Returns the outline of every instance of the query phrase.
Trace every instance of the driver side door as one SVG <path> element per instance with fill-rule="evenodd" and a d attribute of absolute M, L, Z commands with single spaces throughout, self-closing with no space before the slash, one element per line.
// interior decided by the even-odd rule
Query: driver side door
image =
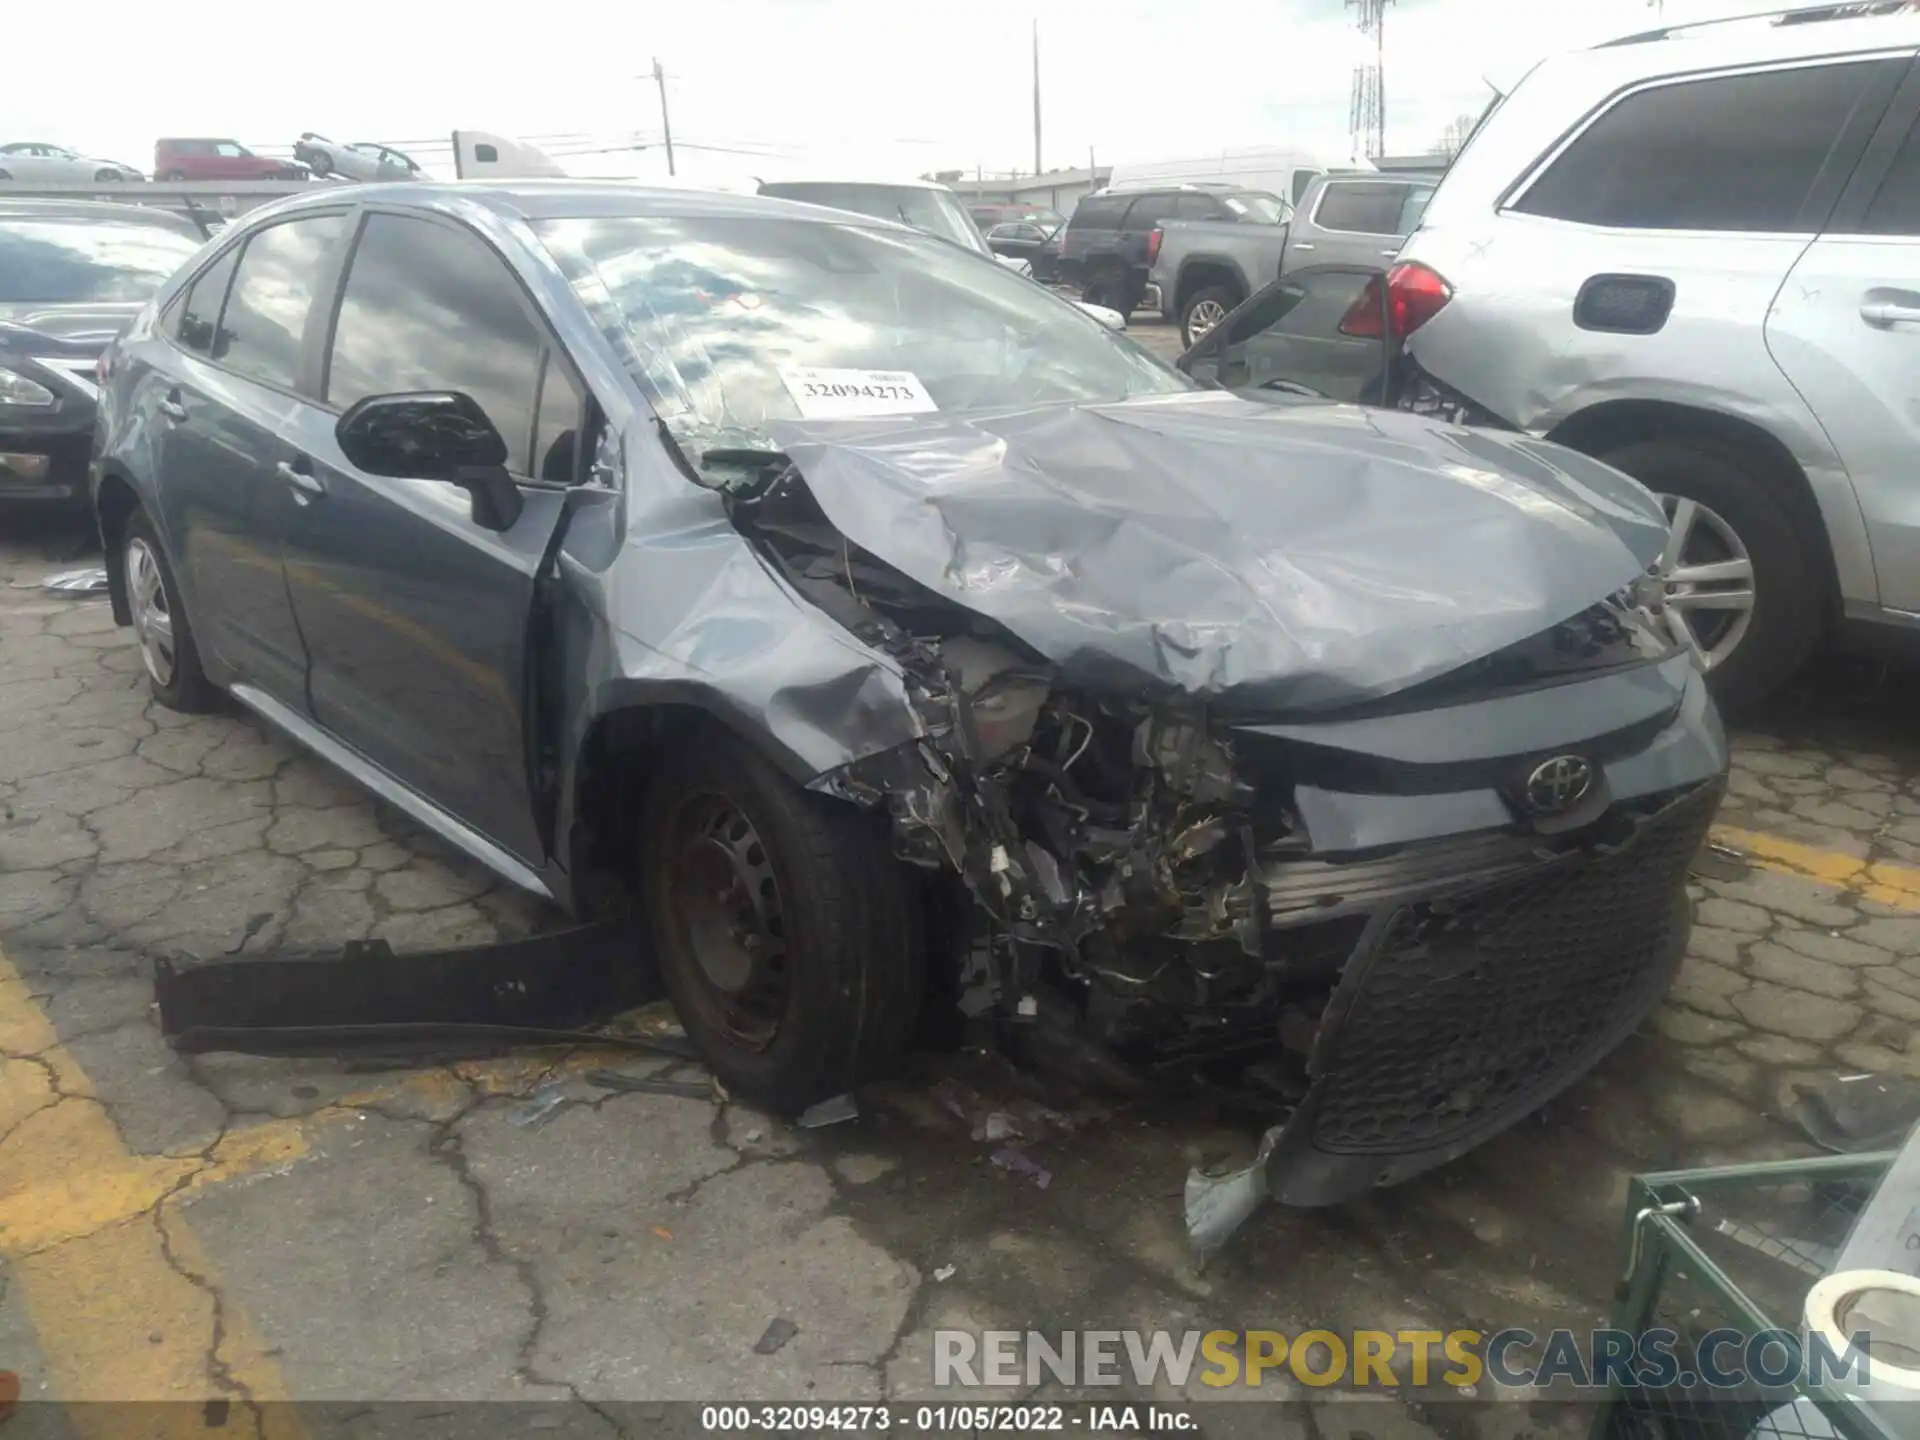
<path fill-rule="evenodd" d="M 287 584 L 308 654 L 312 718 L 334 737 L 468 828 L 537 870 L 545 857 L 532 781 L 530 631 L 537 579 L 569 486 L 582 476 L 588 393 L 522 283 L 501 255 L 473 229 L 442 217 L 368 206 L 349 253 L 333 318 L 316 356 L 315 398 L 295 418 L 294 515 L 284 550 Z M 507 524 L 485 523 L 466 492 L 440 480 L 372 474 L 355 467 L 337 441 L 341 413 L 368 396 L 430 391 L 463 393 L 478 403 L 508 445 L 507 469 L 524 503 Z"/>
<path fill-rule="evenodd" d="M 1289 394 L 1376 406 L 1392 402 L 1390 371 L 1396 348 L 1390 344 L 1384 271 L 1374 267 L 1333 265 L 1306 268 L 1274 281 L 1235 309 L 1176 363 L 1196 379 L 1231 390 L 1259 394 Z"/>

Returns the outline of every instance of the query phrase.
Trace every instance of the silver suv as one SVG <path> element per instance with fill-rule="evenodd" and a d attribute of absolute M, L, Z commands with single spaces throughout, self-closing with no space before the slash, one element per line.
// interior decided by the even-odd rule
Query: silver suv
<path fill-rule="evenodd" d="M 1542 61 L 1485 115 L 1384 279 L 1384 325 L 1339 323 L 1337 337 L 1349 347 L 1384 329 L 1384 375 L 1355 396 L 1528 431 L 1605 459 L 1664 497 L 1673 535 L 1649 590 L 1697 653 L 1723 703 L 1735 709 L 1771 691 L 1840 628 L 1920 641 L 1920 108 L 1920 4 L 1875 0 L 1657 30 Z M 1293 278 L 1338 293 L 1354 282 L 1350 271 Z"/>

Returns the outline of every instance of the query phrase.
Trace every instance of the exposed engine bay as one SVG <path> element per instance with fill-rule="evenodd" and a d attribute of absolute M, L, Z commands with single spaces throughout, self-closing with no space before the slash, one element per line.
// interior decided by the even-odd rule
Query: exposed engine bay
<path fill-rule="evenodd" d="M 1194 1081 L 1270 1118 L 1254 1165 L 1229 1177 L 1189 1176 L 1188 1230 L 1203 1255 L 1265 1198 L 1329 1204 L 1453 1159 L 1538 1107 L 1590 1069 L 1647 1016 L 1676 974 L 1691 922 L 1685 879 L 1725 785 L 1726 743 L 1700 677 L 1634 583 L 1661 537 L 1631 481 L 1471 432 L 1408 431 L 1420 443 L 1462 448 L 1443 481 L 1393 468 L 1399 437 L 1383 433 L 1378 467 L 1328 478 L 1287 447 L 1335 412 L 1287 417 L 1237 407 L 1227 416 L 1273 471 L 1212 488 L 1187 465 L 1190 415 L 1124 411 L 914 424 L 823 439 L 795 432 L 784 448 L 703 452 L 701 467 L 747 473 L 723 484 L 729 520 L 775 577 L 894 667 L 918 738 L 865 751 L 814 776 L 811 787 L 889 816 L 894 853 L 946 894 L 965 884 L 943 936 L 959 1010 L 1003 1039 L 1060 1053 L 1063 1034 L 1117 1074 L 1164 1092 Z M 1459 505 L 1498 573 L 1484 583 L 1456 546 L 1409 586 L 1375 507 Z M 1150 527 L 1138 515 L 1149 482 L 1162 514 Z M 1480 465 L 1531 467 L 1524 485 Z"/>
<path fill-rule="evenodd" d="M 965 1008 L 1018 1022 L 1063 997 L 1086 1032 L 1135 1066 L 1252 1079 L 1285 1106 L 1305 1094 L 1316 1028 L 1370 913 L 1388 900 L 1481 885 L 1549 863 L 1565 849 L 1546 836 L 1504 836 L 1333 864 L 1317 858 L 1291 798 L 1293 774 L 1283 747 L 1236 742 L 1203 704 L 1115 699 L 1062 688 L 1052 667 L 999 625 L 933 593 L 844 537 L 822 513 L 795 466 L 785 465 L 753 496 L 734 500 L 736 525 L 798 590 L 901 663 L 925 731 L 922 742 L 863 759 L 826 777 L 823 788 L 890 813 L 900 859 L 961 876 L 988 924 L 965 950 Z M 1486 690 L 1560 666 L 1590 665 L 1611 646 L 1631 649 L 1628 617 L 1603 605 L 1556 629 L 1526 655 L 1498 654 L 1424 691 Z"/>

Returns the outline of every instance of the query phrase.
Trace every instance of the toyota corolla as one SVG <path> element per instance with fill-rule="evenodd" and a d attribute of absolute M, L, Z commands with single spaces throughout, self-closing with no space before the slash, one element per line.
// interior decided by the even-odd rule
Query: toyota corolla
<path fill-rule="evenodd" d="M 117 619 L 133 627 L 157 698 L 193 710 L 225 692 L 502 875 L 579 915 L 630 914 L 689 1031 L 728 1087 L 782 1106 L 803 1107 L 885 1072 L 929 1004 L 960 1011 L 1004 1036 L 1065 1024 L 1138 1076 L 1256 1075 L 1275 1103 L 1259 1184 L 1290 1203 L 1327 1203 L 1459 1155 L 1573 1083 L 1643 1019 L 1673 978 L 1689 933 L 1686 874 L 1721 795 L 1728 753 L 1699 671 L 1636 591 L 1668 532 L 1649 492 L 1605 465 L 1547 443 L 1271 392 L 1251 398 L 1199 387 L 1078 310 L 992 262 L 901 227 L 787 202 L 554 181 L 311 194 L 249 213 L 170 284 L 109 353 L 93 476 Z"/>

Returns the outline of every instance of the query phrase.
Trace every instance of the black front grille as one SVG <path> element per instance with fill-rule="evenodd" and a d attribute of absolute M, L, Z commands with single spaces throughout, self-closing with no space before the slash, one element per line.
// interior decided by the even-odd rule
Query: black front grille
<path fill-rule="evenodd" d="M 1532 1108 L 1588 1068 L 1631 1030 L 1665 991 L 1684 950 L 1688 927 L 1686 877 L 1720 800 L 1719 785 L 1700 787 L 1648 817 L 1621 848 L 1578 856 L 1536 874 L 1461 898 L 1410 906 L 1393 917 L 1381 942 L 1355 958 L 1334 997 L 1316 1067 L 1320 1077 L 1313 1143 L 1329 1152 L 1407 1154 L 1479 1139 Z"/>

